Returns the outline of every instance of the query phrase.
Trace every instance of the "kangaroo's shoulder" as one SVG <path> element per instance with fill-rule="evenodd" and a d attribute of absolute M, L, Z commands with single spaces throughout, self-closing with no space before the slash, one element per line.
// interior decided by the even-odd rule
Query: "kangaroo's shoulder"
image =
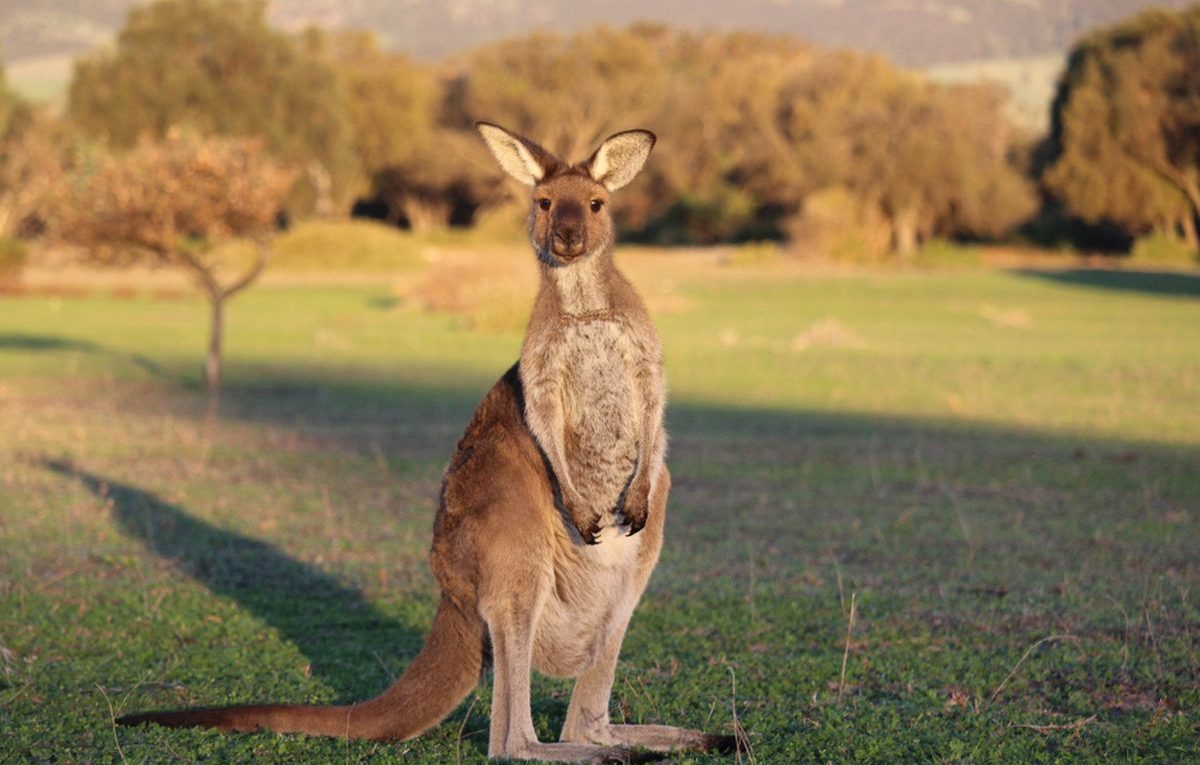
<path fill-rule="evenodd" d="M 524 419 L 524 393 L 519 362 L 513 364 L 499 380 L 491 387 L 478 406 L 458 443 L 447 467 L 447 476 L 457 474 L 479 452 L 503 442 L 521 446 L 527 441 L 532 445 Z"/>
<path fill-rule="evenodd" d="M 525 422 L 524 406 L 525 398 L 518 364 L 513 365 L 492 387 L 483 398 L 458 442 L 443 476 L 437 526 L 451 520 L 446 516 L 474 507 L 476 499 L 503 491 L 529 491 L 522 478 L 537 481 L 544 471 L 541 453 Z M 505 476 L 505 482 L 497 482 L 497 476 Z"/>

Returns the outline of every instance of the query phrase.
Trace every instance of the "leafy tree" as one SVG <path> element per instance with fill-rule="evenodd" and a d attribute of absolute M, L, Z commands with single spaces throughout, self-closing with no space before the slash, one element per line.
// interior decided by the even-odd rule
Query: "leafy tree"
<path fill-rule="evenodd" d="M 1086 36 L 1073 49 L 1052 108 L 1054 160 L 1042 178 L 1051 192 L 1058 196 L 1070 211 L 1091 223 L 1110 221 L 1134 236 L 1156 228 L 1160 233 L 1177 232 L 1195 251 L 1199 246 L 1196 230 L 1200 212 L 1200 5 L 1178 12 L 1154 9 Z"/>
<path fill-rule="evenodd" d="M 945 152 L 942 156 L 943 172 L 951 179 L 944 212 L 938 223 L 938 233 L 981 238 L 1000 237 L 1031 218 L 1037 212 L 1038 200 L 1035 186 L 1028 172 L 1028 141 L 1016 131 L 1005 116 L 1006 93 L 1000 86 L 989 84 L 941 86 L 934 91 L 944 117 L 941 130 Z"/>
<path fill-rule="evenodd" d="M 0 61 L 0 135 L 8 134 L 12 129 L 13 125 L 20 122 L 24 114 L 28 112 L 28 107 L 18 95 L 9 87 L 2 61 Z"/>
<path fill-rule="evenodd" d="M 353 137 L 352 146 L 361 169 L 369 175 L 387 166 L 411 162 L 428 143 L 436 124 L 440 107 L 441 92 L 430 68 L 419 64 L 406 56 L 382 51 L 373 33 L 356 30 L 325 31 L 310 29 L 304 35 L 307 47 L 327 60 L 337 75 Z"/>
<path fill-rule="evenodd" d="M 25 264 L 26 256 L 24 243 L 11 238 L 20 221 L 24 207 L 21 203 L 21 186 L 13 181 L 20 180 L 11 168 L 22 160 L 20 154 L 15 151 L 17 142 L 22 134 L 29 115 L 29 109 L 8 87 L 2 64 L 0 64 L 0 287 L 8 287 L 18 283 Z"/>
<path fill-rule="evenodd" d="M 374 172 L 372 191 L 386 203 L 394 220 L 403 219 L 413 230 L 430 230 L 447 226 L 461 209 L 473 210 L 500 203 L 505 198 L 494 191 L 497 187 L 492 169 L 483 164 L 478 137 L 464 130 L 439 126 L 414 142 L 414 151 L 404 160 L 389 164 Z"/>
<path fill-rule="evenodd" d="M 791 57 L 802 55 L 803 47 L 791 40 L 753 33 L 691 35 L 643 26 L 640 33 L 652 39 L 659 59 L 669 72 L 655 111 L 647 124 L 670 139 L 663 142 L 639 183 L 623 193 L 628 225 L 647 227 L 656 238 L 667 241 L 716 242 L 753 234 L 763 226 L 763 209 L 778 201 L 764 192 L 770 187 L 751 158 L 758 150 L 745 135 L 749 111 L 764 105 L 755 98 L 763 92 L 763 81 L 775 78 Z"/>
<path fill-rule="evenodd" d="M 851 159 L 840 173 L 840 179 L 865 198 L 877 203 L 892 227 L 891 249 L 902 256 L 911 253 L 919 243 L 935 235 L 998 236 L 1029 217 L 1037 207 L 1032 186 L 1010 162 L 1012 140 L 1003 112 L 1003 97 L 991 88 L 975 86 L 939 86 L 895 73 L 880 79 L 883 89 L 876 106 L 848 112 L 854 122 L 845 125 L 844 132 L 852 138 Z"/>
<path fill-rule="evenodd" d="M 17 187 L 8 179 L 6 170 L 17 158 L 13 151 L 16 138 L 22 133 L 29 116 L 29 110 L 26 104 L 9 88 L 2 64 L 0 64 L 0 237 L 7 237 L 13 232 L 16 220 L 19 216 L 19 206 L 16 202 Z"/>
<path fill-rule="evenodd" d="M 846 191 L 882 212 L 891 230 L 890 251 L 905 255 L 931 235 L 998 235 L 1034 211 L 1033 191 L 1010 161 L 1012 139 L 998 94 L 986 88 L 938 86 L 897 70 L 881 60 L 849 53 L 781 49 L 768 74 L 754 74 L 767 68 L 757 61 L 736 80 L 735 97 L 727 106 L 734 130 L 745 147 L 741 163 L 753 193 L 761 202 L 803 216 L 806 202 L 815 193 L 832 189 Z M 809 230 L 810 226 L 790 224 L 792 231 Z"/>
<path fill-rule="evenodd" d="M 220 386 L 225 305 L 228 300 L 252 284 L 268 263 L 277 217 L 294 177 L 265 155 L 259 142 L 247 139 L 205 138 L 172 130 L 161 142 L 143 138 L 127 154 L 106 156 L 74 173 L 55 220 L 56 232 L 66 240 L 88 247 L 97 261 L 114 267 L 139 262 L 176 266 L 192 273 L 211 306 L 210 339 L 204 377 L 215 406 Z M 217 246 L 236 238 L 254 242 L 254 259 L 231 277 L 227 276 L 239 264 L 227 262 L 230 252 Z"/>
<path fill-rule="evenodd" d="M 474 202 L 486 208 L 505 204 L 517 186 L 504 180 L 484 154 L 475 151 L 478 141 L 469 129 L 475 119 L 494 121 L 530 137 L 569 162 L 581 160 L 606 136 L 621 129 L 644 126 L 653 129 L 668 79 L 661 28 L 642 24 L 623 31 L 599 26 L 567 36 L 545 32 L 480 47 L 463 57 L 447 86 L 444 124 L 456 133 L 451 143 L 474 159 L 469 177 L 455 179 L 451 185 L 475 196 Z M 617 199 L 617 215 L 625 214 L 633 198 L 628 193 Z"/>
<path fill-rule="evenodd" d="M 80 62 L 71 96 L 71 114 L 90 134 L 103 136 L 114 146 L 130 146 L 143 131 L 159 137 L 177 123 L 207 134 L 262 135 L 270 152 L 306 172 L 314 189 L 328 188 L 341 206 L 363 191 L 386 203 L 391 219 L 421 230 L 503 207 L 514 199 L 470 128 L 475 119 L 494 120 L 528 135 L 567 159 L 581 159 L 604 135 L 639 125 L 669 137 L 642 179 L 615 202 L 622 225 L 663 240 L 707 242 L 812 231 L 815 223 L 838 226 L 829 201 L 848 196 L 856 219 L 887 225 L 890 251 L 907 252 L 932 235 L 997 236 L 1031 212 L 1034 197 L 1012 158 L 1014 142 L 997 91 L 985 87 L 937 87 L 869 56 L 820 50 L 783 37 L 749 33 L 687 33 L 648 23 L 617 30 L 601 26 L 567 36 L 544 32 L 481 47 L 433 68 L 381 50 L 369 33 L 308 30 L 294 40 L 268 28 L 257 0 L 163 0 L 134 12 L 114 51 Z"/>
<path fill-rule="evenodd" d="M 355 31 L 321 32 L 310 31 L 305 37 L 324 55 L 338 74 L 345 100 L 345 109 L 353 129 L 353 147 L 363 174 L 362 190 L 387 204 L 391 222 L 406 221 L 411 228 L 423 230 L 446 226 L 458 201 L 470 200 L 482 194 L 481 183 L 492 175 L 492 165 L 482 153 L 474 130 L 450 128 L 441 121 L 446 89 L 434 70 L 403 55 L 384 52 L 370 33 Z M 476 167 L 487 167 L 487 173 L 481 172 Z"/>
<path fill-rule="evenodd" d="M 67 145 L 61 123 L 45 110 L 30 106 L 9 89 L 0 66 L 0 286 L 17 284 L 26 263 L 27 244 L 19 238 L 38 234 L 44 226 L 45 210 L 64 174 L 68 161 Z"/>
<path fill-rule="evenodd" d="M 89 136 L 99 137 L 115 148 L 129 148 L 144 134 L 160 139 L 176 125 L 208 135 L 262 138 L 271 155 L 300 169 L 308 180 L 318 214 L 348 209 L 359 170 L 352 146 L 353 132 L 339 78 L 311 35 L 295 40 L 267 26 L 263 0 L 163 0 L 133 9 L 113 48 L 77 61 L 67 103 L 69 118 Z"/>
<path fill-rule="evenodd" d="M 26 191 L 22 186 L 23 174 L 18 168 L 25 161 L 20 146 L 22 140 L 28 132 L 34 117 L 33 110 L 9 88 L 2 65 L 0 65 L 0 237 L 11 237 L 17 230 L 28 207 L 22 198 Z"/>
<path fill-rule="evenodd" d="M 665 82 L 666 70 L 658 54 L 651 27 L 635 27 L 625 31 L 599 26 L 568 36 L 545 32 L 481 47 L 471 53 L 465 63 L 463 79 L 456 84 L 455 105 L 464 116 L 491 119 L 533 139 L 568 161 L 582 160 L 597 143 L 612 132 L 644 123 L 656 110 Z"/>
<path fill-rule="evenodd" d="M 648 227 L 659 239 L 707 242 L 777 234 L 781 226 L 792 232 L 812 232 L 812 226 L 783 222 L 807 213 L 809 199 L 850 195 L 855 220 L 885 221 L 891 233 L 886 249 L 904 252 L 933 235 L 999 236 L 1033 211 L 1036 198 L 1013 158 L 1015 138 L 1003 114 L 1003 99 L 997 90 L 982 86 L 946 88 L 900 72 L 880 59 L 817 49 L 784 37 L 750 33 L 692 35 L 644 25 L 625 32 L 653 50 L 659 68 L 654 104 L 645 113 L 645 124 L 670 137 L 638 186 L 626 193 L 627 223 Z M 844 219 L 813 210 L 826 225 L 846 225 Z M 863 241 L 878 242 L 874 232 Z"/>
<path fill-rule="evenodd" d="M 67 127 L 45 109 L 31 107 L 0 136 L 0 237 L 33 236 L 44 230 L 47 211 L 72 162 L 72 146 Z"/>

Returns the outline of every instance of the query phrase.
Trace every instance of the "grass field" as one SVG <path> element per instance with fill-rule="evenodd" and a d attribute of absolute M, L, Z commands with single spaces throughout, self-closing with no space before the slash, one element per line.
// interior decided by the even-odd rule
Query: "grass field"
<path fill-rule="evenodd" d="M 1200 744 L 1200 275 L 1087 271 L 838 272 L 809 270 L 773 260 L 722 265 L 708 254 L 624 252 L 618 257 L 648 297 L 664 338 L 670 380 L 673 492 L 663 560 L 633 621 L 619 667 L 612 712 L 617 720 L 678 723 L 729 733 L 735 713 L 754 746 L 743 763 L 1198 762 Z M 484 762 L 490 681 L 426 737 L 396 746 L 285 736 L 113 728 L 114 712 L 266 700 L 345 702 L 381 691 L 419 649 L 436 600 L 425 559 L 440 471 L 477 401 L 518 352 L 520 322 L 472 320 L 478 305 L 440 313 L 409 274 L 378 278 L 278 279 L 253 289 L 231 306 L 226 392 L 219 426 L 205 428 L 199 383 L 206 310 L 201 300 L 152 290 L 0 297 L 0 762 Z M 543 740 L 557 737 L 570 684 L 538 677 L 534 686 L 534 719 Z M 673 762 L 735 762 L 735 757 L 680 755 Z M 481 270 L 506 262 L 478 253 Z"/>

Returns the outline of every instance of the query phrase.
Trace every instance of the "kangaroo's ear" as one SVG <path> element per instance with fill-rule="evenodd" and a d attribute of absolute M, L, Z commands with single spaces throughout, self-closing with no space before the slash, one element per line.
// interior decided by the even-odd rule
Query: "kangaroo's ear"
<path fill-rule="evenodd" d="M 524 184 L 533 186 L 555 170 L 561 164 L 558 159 L 534 142 L 491 123 L 476 121 L 475 126 L 483 138 L 487 146 L 502 168 L 512 177 Z"/>
<path fill-rule="evenodd" d="M 628 184 L 639 173 L 647 159 L 656 141 L 656 137 L 652 132 L 645 130 L 631 130 L 614 134 L 605 140 L 585 164 L 591 177 L 610 191 L 614 191 Z"/>

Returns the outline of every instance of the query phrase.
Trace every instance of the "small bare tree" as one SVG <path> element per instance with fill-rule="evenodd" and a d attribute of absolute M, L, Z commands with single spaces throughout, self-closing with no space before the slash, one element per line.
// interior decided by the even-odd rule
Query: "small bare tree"
<path fill-rule="evenodd" d="M 266 157 L 260 142 L 245 139 L 205 138 L 173 131 L 160 141 L 142 140 L 127 154 L 108 156 L 72 175 L 55 224 L 61 238 L 85 247 L 96 262 L 117 267 L 145 263 L 182 267 L 192 274 L 211 305 L 211 333 L 204 375 L 214 406 L 219 395 L 225 303 L 255 281 L 268 262 L 277 217 L 295 176 Z M 250 240 L 255 246 L 254 258 L 248 266 L 229 262 L 218 251 L 217 246 L 234 239 Z"/>

